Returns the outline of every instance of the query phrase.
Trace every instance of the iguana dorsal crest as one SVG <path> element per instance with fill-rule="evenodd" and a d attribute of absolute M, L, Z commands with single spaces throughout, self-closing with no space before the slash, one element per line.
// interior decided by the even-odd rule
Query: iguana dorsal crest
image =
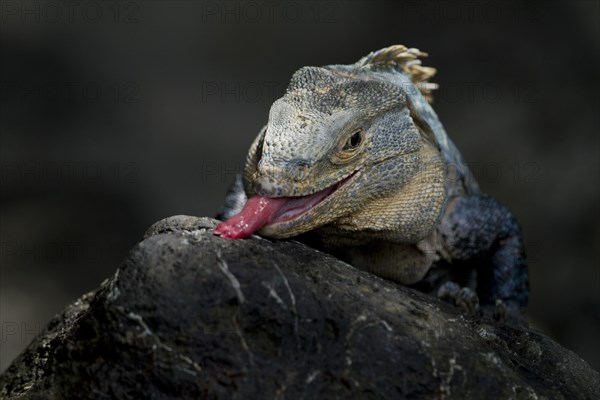
<path fill-rule="evenodd" d="M 356 64 L 356 66 L 373 67 L 393 67 L 401 69 L 402 72 L 407 75 L 424 96 L 428 103 L 432 103 L 433 100 L 432 91 L 438 89 L 438 85 L 429 81 L 438 71 L 432 67 L 423 66 L 420 57 L 428 57 L 427 53 L 423 52 L 416 48 L 408 48 L 403 45 L 393 45 L 373 52 L 362 58 Z"/>

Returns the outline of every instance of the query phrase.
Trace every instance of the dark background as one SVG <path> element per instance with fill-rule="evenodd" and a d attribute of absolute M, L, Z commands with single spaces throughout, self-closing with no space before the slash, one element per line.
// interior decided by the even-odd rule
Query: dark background
<path fill-rule="evenodd" d="M 154 221 L 176 214 L 214 215 L 235 172 L 239 171 L 249 145 L 266 120 L 271 102 L 282 95 L 293 72 L 301 66 L 353 62 L 371 51 L 399 42 L 431 53 L 425 64 L 439 68 L 435 110 L 478 177 L 481 187 L 511 208 L 522 223 L 529 253 L 532 293 L 529 314 L 537 327 L 582 356 L 596 369 L 600 368 L 599 100 L 598 79 L 600 47 L 599 6 L 597 1 L 491 2 L 384 2 L 362 1 L 335 2 L 177 1 L 111 1 L 68 3 L 38 1 L 1 1 L 1 239 L 0 312 L 2 332 L 0 366 L 2 371 L 56 312 L 112 274 L 131 247 Z"/>

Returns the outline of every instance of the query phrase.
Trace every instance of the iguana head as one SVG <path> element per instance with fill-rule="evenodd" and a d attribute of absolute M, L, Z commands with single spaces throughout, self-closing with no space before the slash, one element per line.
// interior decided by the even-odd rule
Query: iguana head
<path fill-rule="evenodd" d="M 415 113 L 415 96 L 423 103 L 423 98 L 409 72 L 403 69 L 404 64 L 423 54 L 416 50 L 395 46 L 369 55 L 355 64 L 346 66 L 304 67 L 295 73 L 284 96 L 273 103 L 267 124 L 251 146 L 244 173 L 244 187 L 249 199 L 244 208 L 239 214 L 219 226 L 215 232 L 229 238 L 245 237 L 257 231 L 264 236 L 278 238 L 294 236 L 324 225 L 337 223 L 352 224 L 352 216 L 361 213 L 383 198 L 401 195 L 403 190 L 416 190 L 408 187 L 415 176 L 428 167 L 432 157 L 424 158 L 423 148 L 436 146 L 434 135 L 425 121 L 421 121 Z M 438 217 L 440 210 L 423 208 L 423 213 L 428 213 L 426 230 L 430 231 Z M 422 81 L 434 73 L 420 67 Z M 436 199 L 436 204 L 441 204 L 444 200 Z"/>

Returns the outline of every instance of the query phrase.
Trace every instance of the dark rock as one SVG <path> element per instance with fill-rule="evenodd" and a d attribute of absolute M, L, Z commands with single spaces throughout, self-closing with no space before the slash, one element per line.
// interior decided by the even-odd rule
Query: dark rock
<path fill-rule="evenodd" d="M 247 399 L 270 398 L 407 398 L 600 399 L 600 375 L 573 353 L 533 330 L 494 323 L 488 319 L 463 317 L 458 310 L 424 294 L 371 276 L 331 257 L 293 241 L 271 241 L 256 237 L 247 240 L 227 241 L 211 234 L 216 220 L 181 216 L 163 220 L 151 227 L 114 276 L 93 293 L 87 294 L 60 314 L 0 378 L 0 398 L 88 398 L 101 399 L 234 398 Z"/>

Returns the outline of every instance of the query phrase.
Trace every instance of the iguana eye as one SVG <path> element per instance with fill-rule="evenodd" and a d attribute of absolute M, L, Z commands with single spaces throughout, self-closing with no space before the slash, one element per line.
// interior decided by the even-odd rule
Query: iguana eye
<path fill-rule="evenodd" d="M 352 133 L 348 136 L 347 135 L 345 141 L 340 141 L 330 158 L 334 164 L 345 164 L 351 161 L 361 154 L 365 146 L 365 133 L 364 129 L 360 128 L 350 132 Z"/>
<path fill-rule="evenodd" d="M 363 133 L 362 129 L 358 129 L 360 130 L 355 131 L 348 139 L 343 148 L 343 150 L 348 151 L 354 150 L 355 149 L 359 147 L 362 142 L 363 138 Z"/>

